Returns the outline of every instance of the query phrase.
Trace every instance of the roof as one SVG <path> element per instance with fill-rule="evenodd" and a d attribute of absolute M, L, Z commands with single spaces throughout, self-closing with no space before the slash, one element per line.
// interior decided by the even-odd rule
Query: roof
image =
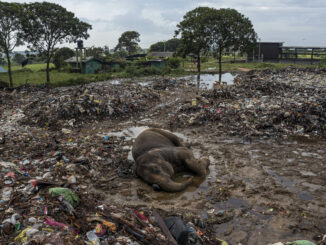
<path fill-rule="evenodd" d="M 306 49 L 326 49 L 326 47 L 321 47 L 313 46 L 315 47 L 307 46 L 283 46 L 280 48 L 291 48 Z"/>
<path fill-rule="evenodd" d="M 148 56 L 157 57 L 164 57 L 162 58 L 168 57 L 172 57 L 174 53 L 175 52 L 152 52 L 148 53 Z"/>
<path fill-rule="evenodd" d="M 98 59 L 91 56 L 89 57 L 83 58 L 82 63 L 84 63 L 94 59 L 95 60 L 96 60 L 102 63 L 102 61 Z M 77 59 L 75 55 L 74 57 L 72 57 L 68 59 L 65 60 L 65 62 L 70 63 L 76 63 L 77 61 Z M 78 62 L 80 62 L 80 59 L 78 59 Z"/>
<path fill-rule="evenodd" d="M 262 44 L 282 44 L 285 42 L 257 42 L 258 45 L 259 43 Z"/>
<path fill-rule="evenodd" d="M 1 65 L 0 67 L 0 72 L 7 72 Z"/>

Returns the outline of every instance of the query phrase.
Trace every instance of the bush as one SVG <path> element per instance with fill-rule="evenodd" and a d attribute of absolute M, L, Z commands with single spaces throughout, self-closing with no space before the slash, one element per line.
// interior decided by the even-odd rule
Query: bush
<path fill-rule="evenodd" d="M 168 60 L 168 67 L 171 67 L 172 69 L 176 69 L 180 66 L 181 62 L 181 59 L 177 57 L 170 57 Z"/>
<path fill-rule="evenodd" d="M 62 48 L 56 51 L 53 60 L 53 62 L 56 68 L 59 69 L 64 66 L 65 62 L 63 61 L 71 57 L 75 56 L 75 52 L 72 49 L 65 47 Z"/>

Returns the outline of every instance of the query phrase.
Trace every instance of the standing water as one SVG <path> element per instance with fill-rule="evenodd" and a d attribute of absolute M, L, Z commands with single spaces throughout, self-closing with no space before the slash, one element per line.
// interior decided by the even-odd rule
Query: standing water
<path fill-rule="evenodd" d="M 189 80 L 198 87 L 204 89 L 213 89 L 215 83 L 219 81 L 219 74 L 201 74 L 200 76 L 194 75 L 182 77 L 181 79 L 184 79 Z M 232 85 L 234 82 L 234 78 L 237 76 L 230 73 L 223 73 L 220 81 L 225 83 L 228 85 Z"/>

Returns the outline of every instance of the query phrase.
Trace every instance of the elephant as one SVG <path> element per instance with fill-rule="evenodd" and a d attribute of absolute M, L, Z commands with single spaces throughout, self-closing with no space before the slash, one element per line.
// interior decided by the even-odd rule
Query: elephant
<path fill-rule="evenodd" d="M 132 155 L 136 163 L 136 174 L 146 182 L 152 185 L 154 189 L 156 188 L 161 189 L 167 192 L 178 192 L 183 190 L 193 182 L 193 177 L 188 177 L 183 183 L 176 182 L 170 178 L 174 175 L 181 172 L 191 172 L 198 176 L 204 177 L 207 174 L 210 161 L 206 158 L 202 158 L 196 160 L 191 150 L 184 146 L 182 144 L 177 136 L 169 132 L 155 128 L 149 128 L 140 133 L 136 138 L 132 148 Z"/>

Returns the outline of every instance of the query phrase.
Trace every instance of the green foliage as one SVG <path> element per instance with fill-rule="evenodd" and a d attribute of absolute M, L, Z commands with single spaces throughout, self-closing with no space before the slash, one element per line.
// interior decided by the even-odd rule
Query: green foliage
<path fill-rule="evenodd" d="M 80 38 L 86 39 L 89 37 L 88 30 L 91 29 L 91 25 L 79 20 L 73 13 L 68 11 L 58 4 L 46 2 L 36 2 L 29 4 L 25 4 L 23 24 L 24 36 L 25 40 L 31 44 L 30 48 L 39 52 L 40 53 L 45 55 L 47 64 L 48 66 L 54 54 L 55 46 L 60 43 L 69 42 L 73 42 Z M 50 82 L 49 70 L 47 66 L 47 82 Z"/>
<path fill-rule="evenodd" d="M 152 44 L 149 49 L 150 52 L 165 52 L 163 51 L 170 52 L 176 52 L 178 48 L 180 43 L 180 39 L 176 38 L 174 38 L 167 41 L 162 41 Z"/>
<path fill-rule="evenodd" d="M 180 66 L 181 62 L 181 59 L 177 57 L 170 57 L 167 62 L 168 66 L 172 68 L 172 69 L 176 69 Z"/>
<path fill-rule="evenodd" d="M 127 51 L 128 55 L 132 55 L 131 54 L 136 52 L 138 47 L 138 43 L 140 42 L 140 38 L 139 40 L 140 35 L 138 32 L 134 31 L 127 31 L 123 33 L 119 39 L 118 42 L 117 46 L 115 47 L 115 51 L 120 51 L 124 50 Z"/>
<path fill-rule="evenodd" d="M 326 58 L 322 59 L 321 59 L 318 64 L 318 67 L 321 68 L 325 68 L 326 66 Z"/>
<path fill-rule="evenodd" d="M 93 46 L 91 47 L 86 49 L 86 52 L 87 56 L 92 56 L 96 58 L 102 59 L 106 57 L 106 56 L 104 48 L 100 47 L 97 47 Z"/>
<path fill-rule="evenodd" d="M 14 61 L 19 64 L 21 64 L 24 59 L 25 61 L 25 56 L 19 53 L 16 53 L 13 58 L 13 62 Z"/>
<path fill-rule="evenodd" d="M 6 54 L 8 69 L 9 83 L 10 87 L 13 87 L 13 83 L 11 71 L 11 64 L 10 60 L 9 53 L 13 51 L 14 48 L 23 44 L 22 35 L 23 34 L 22 29 L 22 24 L 21 20 L 22 14 L 22 5 L 17 3 L 0 2 L 0 51 L 2 51 Z"/>
<path fill-rule="evenodd" d="M 223 52 L 240 51 L 245 51 L 251 48 L 256 42 L 257 35 L 254 30 L 252 24 L 249 19 L 245 17 L 234 9 L 219 9 L 204 7 L 199 7 L 188 12 L 177 26 L 176 36 L 177 35 L 181 34 L 181 45 L 179 46 L 178 53 L 184 57 L 186 54 L 193 53 L 197 56 L 197 68 L 200 73 L 200 55 L 212 50 L 219 59 L 220 73 L 221 71 L 221 61 Z"/>
<path fill-rule="evenodd" d="M 115 58 L 123 58 L 127 56 L 128 55 L 127 51 L 123 50 L 118 50 L 116 51 L 111 55 Z"/>
<path fill-rule="evenodd" d="M 199 7 L 191 11 L 187 12 L 183 19 L 177 26 L 178 29 L 174 32 L 176 36 L 181 35 L 181 43 L 178 49 L 178 54 L 184 57 L 186 54 L 193 53 L 197 55 L 198 68 L 198 72 L 200 72 L 200 54 L 208 51 L 210 47 L 209 44 L 210 29 L 207 25 L 210 19 L 211 11 L 212 13 L 212 8 L 204 7 Z"/>
<path fill-rule="evenodd" d="M 65 60 L 71 57 L 75 56 L 75 52 L 71 49 L 67 47 L 63 47 L 55 51 L 54 58 L 53 57 L 53 62 L 57 70 L 65 66 Z"/>

